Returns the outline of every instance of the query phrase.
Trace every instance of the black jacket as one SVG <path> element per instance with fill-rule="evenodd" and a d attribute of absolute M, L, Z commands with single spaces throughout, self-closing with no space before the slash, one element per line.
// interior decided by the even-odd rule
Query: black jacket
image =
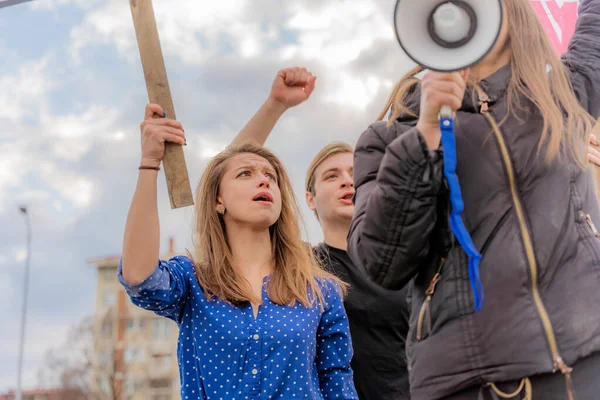
<path fill-rule="evenodd" d="M 508 113 L 505 92 L 511 73 L 510 67 L 505 67 L 479 84 L 490 98 L 490 114 L 496 122 L 505 119 L 497 136 L 491 129 L 490 122 L 468 94 L 457 116 L 456 133 L 458 161 L 457 170 L 465 206 L 463 219 L 482 257 L 480 273 L 485 293 L 483 308 L 475 313 L 465 253 L 453 240 L 448 228 L 448 199 L 443 177 L 443 155 L 441 149 L 431 158 L 416 125 L 416 118 L 403 116 L 389 127 L 386 122 L 374 123 L 361 137 L 355 150 L 355 213 L 349 237 L 349 253 L 354 263 L 365 266 L 374 281 L 387 288 L 399 289 L 412 282 L 412 306 L 407 347 L 411 392 L 413 400 L 435 400 L 475 385 L 518 379 L 536 374 L 554 372 L 567 365 L 576 368 L 578 360 L 600 350 L 600 242 L 593 223 L 600 223 L 600 213 L 591 171 L 580 169 L 564 156 L 548 166 L 536 152 L 542 129 L 542 117 L 525 98 L 520 102 L 531 110 L 517 117 Z M 600 0 L 582 0 L 577 27 L 564 60 L 575 92 L 583 106 L 597 119 L 600 113 Z M 420 93 L 418 86 L 409 96 L 408 105 L 418 113 Z M 447 261 L 439 268 L 443 255 Z M 440 270 L 440 280 L 433 277 Z"/>
<path fill-rule="evenodd" d="M 407 367 L 405 351 L 409 314 L 406 302 L 406 291 L 386 290 L 369 279 L 363 268 L 352 263 L 346 251 L 323 244 L 314 247 L 313 251 L 325 269 L 334 274 L 350 286 L 344 302 L 350 328 L 354 353 L 351 364 L 354 375 L 354 383 L 360 400 L 405 400 L 410 399 Z"/>

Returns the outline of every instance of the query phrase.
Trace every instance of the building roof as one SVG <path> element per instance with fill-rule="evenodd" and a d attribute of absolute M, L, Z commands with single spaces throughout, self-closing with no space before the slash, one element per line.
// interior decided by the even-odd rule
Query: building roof
<path fill-rule="evenodd" d="M 106 264 L 117 262 L 117 263 L 120 261 L 121 255 L 111 255 L 107 256 L 102 256 L 93 258 L 88 260 L 88 264 L 93 264 L 99 266 Z"/>
<path fill-rule="evenodd" d="M 121 253 L 116 255 L 109 255 L 96 257 L 88 260 L 87 262 L 89 265 L 93 265 L 97 267 L 117 267 L 119 263 L 121 258 Z M 170 237 L 168 243 L 168 250 L 164 257 L 169 257 L 173 256 L 177 254 L 174 249 L 175 245 L 174 244 L 174 238 Z"/>

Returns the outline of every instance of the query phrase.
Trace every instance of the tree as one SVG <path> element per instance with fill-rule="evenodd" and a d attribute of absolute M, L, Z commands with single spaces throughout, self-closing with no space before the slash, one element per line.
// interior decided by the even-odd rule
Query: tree
<path fill-rule="evenodd" d="M 93 318 L 89 317 L 84 319 L 69 332 L 67 341 L 60 346 L 47 352 L 43 366 L 39 373 L 39 380 L 42 385 L 48 387 L 55 387 L 65 391 L 64 400 L 123 400 L 121 379 L 116 379 L 123 376 L 124 370 L 119 375 L 115 370 L 114 356 L 116 351 L 116 343 L 112 341 L 108 348 L 103 353 L 95 352 L 97 343 L 94 339 L 94 323 Z M 106 323 L 110 324 L 112 331 L 112 323 L 107 315 Z M 94 353 L 101 355 L 95 358 Z"/>

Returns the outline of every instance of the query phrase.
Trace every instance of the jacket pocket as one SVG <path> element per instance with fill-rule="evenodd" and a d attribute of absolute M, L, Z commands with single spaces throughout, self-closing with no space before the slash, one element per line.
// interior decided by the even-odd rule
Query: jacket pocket
<path fill-rule="evenodd" d="M 435 291 L 436 285 L 441 281 L 441 271 L 445 262 L 445 258 L 442 258 L 438 271 L 431 280 L 428 287 L 425 292 L 426 296 L 418 313 L 415 340 L 420 341 L 426 339 L 431 333 L 432 320 L 431 313 L 431 300 Z"/>
<path fill-rule="evenodd" d="M 592 233 L 596 238 L 600 239 L 600 234 L 597 229 L 591 218 L 590 214 L 587 214 L 583 211 L 581 211 L 581 215 L 584 216 L 586 222 Z"/>
<path fill-rule="evenodd" d="M 578 211 L 580 226 L 584 228 L 579 230 L 579 235 L 581 242 L 587 249 L 590 253 L 592 257 L 592 261 L 595 268 L 600 272 L 600 233 L 593 221 L 591 215 L 582 210 Z"/>

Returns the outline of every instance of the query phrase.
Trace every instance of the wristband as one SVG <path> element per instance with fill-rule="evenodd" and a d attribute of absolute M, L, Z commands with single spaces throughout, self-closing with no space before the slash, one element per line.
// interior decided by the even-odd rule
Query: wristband
<path fill-rule="evenodd" d="M 160 171 L 160 167 L 146 166 L 139 166 L 138 169 L 141 170 L 153 170 Z"/>

